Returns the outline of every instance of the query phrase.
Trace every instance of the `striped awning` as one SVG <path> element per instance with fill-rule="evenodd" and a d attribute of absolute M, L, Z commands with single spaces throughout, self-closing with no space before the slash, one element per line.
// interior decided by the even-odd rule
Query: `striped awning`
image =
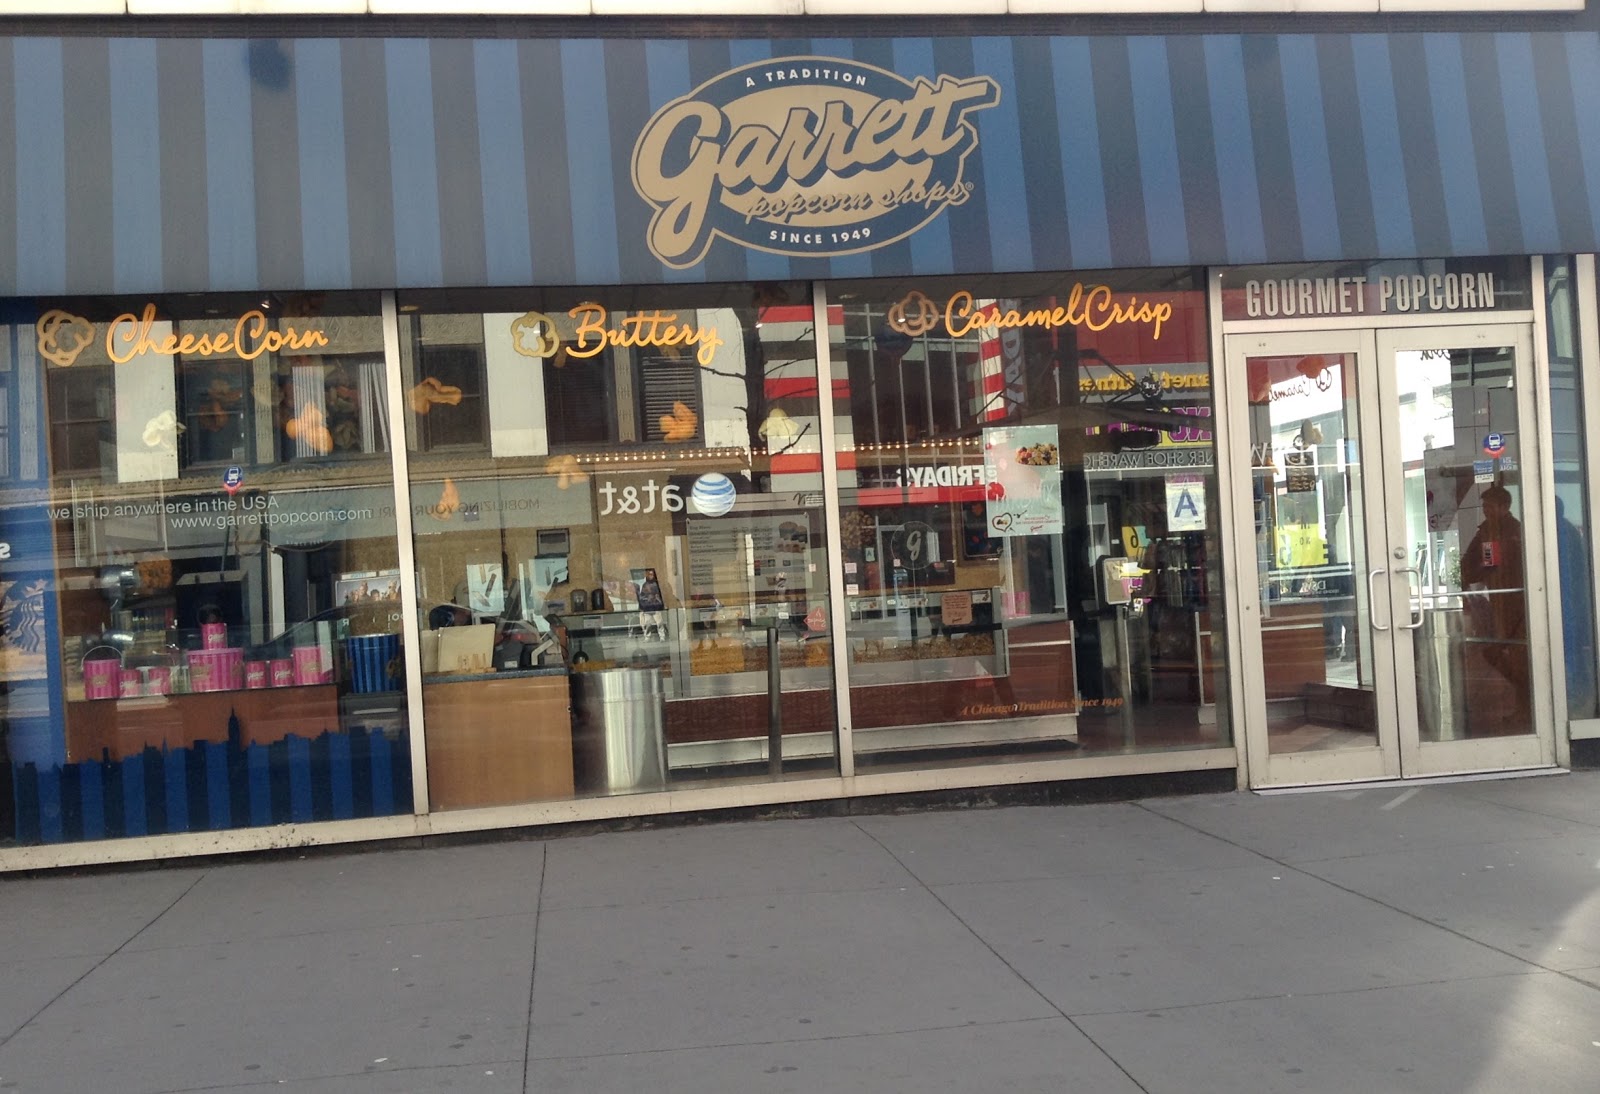
<path fill-rule="evenodd" d="M 1584 31 L 945 37 L 761 40 L 26 37 L 0 44 L 0 295 L 714 281 L 1594 251 L 1600 248 L 1600 34 Z M 790 56 L 852 60 L 910 79 L 990 77 L 999 101 L 971 115 L 978 142 L 962 168 L 972 194 L 893 243 L 852 254 L 796 257 L 715 238 L 701 261 L 675 270 L 645 245 L 653 209 L 634 186 L 630 165 L 638 137 L 656 111 L 725 72 L 753 62 Z"/>

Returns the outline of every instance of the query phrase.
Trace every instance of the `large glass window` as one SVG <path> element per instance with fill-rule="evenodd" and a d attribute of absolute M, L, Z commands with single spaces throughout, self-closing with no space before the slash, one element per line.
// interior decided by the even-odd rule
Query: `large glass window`
<path fill-rule="evenodd" d="M 412 803 L 399 639 L 401 612 L 381 323 L 376 293 L 51 300 L 5 332 L 19 369 L 44 371 L 39 433 L 47 460 L 38 486 L 8 489 L 7 524 L 22 544 L 14 563 L 27 572 L 0 584 L 5 600 L 6 677 L 47 683 L 38 703 L 11 709 L 7 735 L 18 840 L 25 842 L 130 836 L 408 812 Z"/>
<path fill-rule="evenodd" d="M 860 764 L 965 762 L 989 756 L 1216 744 L 1226 736 L 1218 725 L 1222 646 L 1211 406 L 1203 283 L 1193 271 L 830 284 L 829 328 L 838 408 L 843 568 L 849 623 L 846 639 L 856 757 Z"/>
<path fill-rule="evenodd" d="M 402 294 L 400 298 L 418 590 L 422 601 L 421 659 L 431 803 L 446 809 L 674 788 L 699 782 L 837 770 L 827 591 L 830 556 L 823 517 L 814 330 L 808 290 L 788 285 Z"/>
<path fill-rule="evenodd" d="M 830 285 L 826 330 L 834 374 L 822 398 L 811 287 L 801 284 L 415 292 L 398 296 L 402 422 L 391 423 L 378 296 L 354 294 L 49 301 L 6 327 L 4 421 L 20 438 L 0 546 L 0 643 L 17 839 L 87 839 L 400 813 L 412 808 L 404 664 L 420 666 L 431 808 L 457 809 L 837 773 L 836 646 L 850 683 L 850 723 L 864 768 L 1221 743 L 1222 637 L 1204 292 L 1190 271 Z M 415 568 L 401 572 L 390 447 L 404 431 Z M 830 414 L 840 467 L 840 542 L 830 543 L 823 485 L 823 414 Z M 831 566 L 845 594 L 839 635 L 829 594 Z M 405 584 L 414 583 L 420 617 L 403 619 Z"/>

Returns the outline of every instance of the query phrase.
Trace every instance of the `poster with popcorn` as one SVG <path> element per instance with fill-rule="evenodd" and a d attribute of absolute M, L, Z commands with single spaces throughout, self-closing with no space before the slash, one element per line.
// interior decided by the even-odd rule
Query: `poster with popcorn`
<path fill-rule="evenodd" d="M 1032 425 L 988 429 L 984 430 L 984 454 L 987 480 L 986 513 L 990 536 L 1007 537 L 1061 533 L 1065 524 L 1061 495 L 1061 461 L 1058 429 L 1054 426 Z"/>

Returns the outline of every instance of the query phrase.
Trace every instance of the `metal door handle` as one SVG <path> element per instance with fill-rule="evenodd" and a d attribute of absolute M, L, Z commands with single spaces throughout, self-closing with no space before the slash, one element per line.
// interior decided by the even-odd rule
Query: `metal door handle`
<path fill-rule="evenodd" d="M 1411 623 L 1399 627 L 1398 629 L 1407 630 L 1416 630 L 1422 625 L 1424 618 L 1421 593 L 1422 575 L 1420 570 L 1416 567 L 1406 567 L 1393 570 L 1394 574 L 1404 574 L 1409 573 L 1417 575 L 1418 582 L 1417 591 L 1417 605 L 1415 617 Z M 1408 601 L 1410 596 L 1411 586 L 1408 579 Z"/>
<path fill-rule="evenodd" d="M 1386 623 L 1379 625 L 1379 616 L 1375 609 L 1375 602 L 1376 594 L 1374 580 L 1377 576 L 1387 573 L 1385 569 L 1380 568 L 1370 570 L 1367 578 L 1369 595 L 1369 621 L 1372 628 L 1377 631 L 1390 631 L 1390 626 Z"/>

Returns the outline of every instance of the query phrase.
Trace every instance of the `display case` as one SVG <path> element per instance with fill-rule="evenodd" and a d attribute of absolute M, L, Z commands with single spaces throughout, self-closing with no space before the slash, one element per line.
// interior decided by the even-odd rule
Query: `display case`
<path fill-rule="evenodd" d="M 775 682 L 781 695 L 782 735 L 786 738 L 807 734 L 831 735 L 834 719 L 832 692 L 832 644 L 826 632 L 813 632 L 794 603 L 780 603 L 683 607 L 643 613 L 634 610 L 564 616 L 568 664 L 574 676 L 614 668 L 659 667 L 662 677 L 664 735 L 669 751 L 669 767 L 695 767 L 747 758 L 745 745 L 768 736 L 772 688 Z M 774 631 L 778 661 L 776 682 L 769 670 Z"/>
<path fill-rule="evenodd" d="M 900 685 L 1008 676 L 1005 628 L 996 622 L 994 589 L 942 593 L 891 594 L 850 598 L 847 602 L 850 625 L 851 678 L 853 686 Z"/>
<path fill-rule="evenodd" d="M 994 722 L 1020 717 L 1036 718 L 1022 735 L 1070 738 L 1076 734 L 1073 716 L 1080 706 L 1073 669 L 1072 625 L 1064 614 L 1027 612 L 1019 597 L 1008 597 L 1005 589 L 991 588 L 860 596 L 848 599 L 851 699 L 861 740 L 872 740 L 872 748 L 916 747 L 957 723 Z"/>
<path fill-rule="evenodd" d="M 676 687 L 684 675 L 679 610 L 664 610 L 659 612 L 620 611 L 570 615 L 560 618 L 566 633 L 566 661 L 573 673 L 595 672 L 615 668 L 662 668 L 669 677 L 667 694 L 670 698 L 677 694 Z"/>
<path fill-rule="evenodd" d="M 237 737 L 239 746 L 270 745 L 294 734 L 309 739 L 351 723 L 391 733 L 401 732 L 404 704 L 398 634 L 351 635 L 354 610 L 344 606 L 293 624 L 266 642 L 252 640 L 257 627 L 243 622 L 244 575 L 238 570 L 205 571 L 161 561 L 109 566 L 63 578 L 60 594 L 66 751 L 70 760 L 124 757 L 147 749 L 174 750 Z"/>
<path fill-rule="evenodd" d="M 756 605 L 676 608 L 655 612 L 624 611 L 566 616 L 567 660 L 574 674 L 611 668 L 660 666 L 664 671 L 667 701 L 742 695 L 766 695 L 769 689 L 769 632 L 776 627 L 783 689 L 827 688 L 831 681 L 831 644 L 824 635 L 814 634 L 795 618 L 789 605 Z"/>

